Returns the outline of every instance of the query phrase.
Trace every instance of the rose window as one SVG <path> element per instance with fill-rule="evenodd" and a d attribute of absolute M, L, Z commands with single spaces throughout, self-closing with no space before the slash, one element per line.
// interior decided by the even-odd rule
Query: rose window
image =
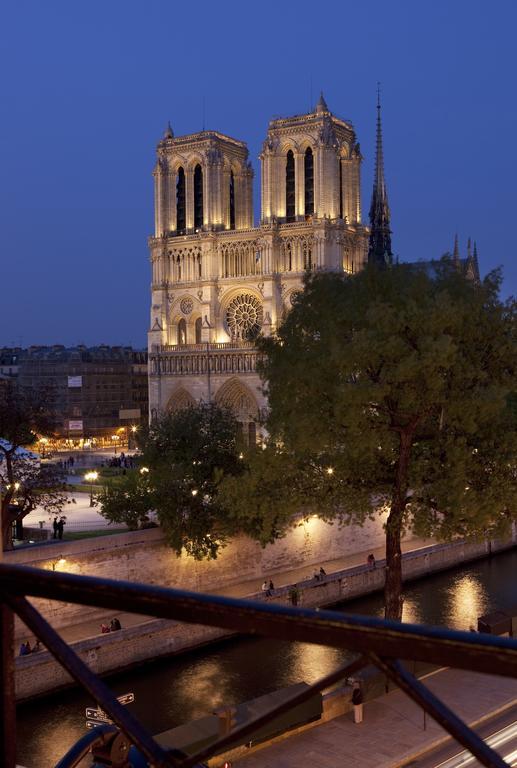
<path fill-rule="evenodd" d="M 228 306 L 226 312 L 226 323 L 229 331 L 232 337 L 247 340 L 252 340 L 259 334 L 263 320 L 263 311 L 262 306 L 255 296 L 248 294 L 241 294 L 233 299 Z"/>
<path fill-rule="evenodd" d="M 180 305 L 181 312 L 186 315 L 190 315 L 193 310 L 193 303 L 192 299 L 188 298 L 185 298 L 181 300 Z"/>

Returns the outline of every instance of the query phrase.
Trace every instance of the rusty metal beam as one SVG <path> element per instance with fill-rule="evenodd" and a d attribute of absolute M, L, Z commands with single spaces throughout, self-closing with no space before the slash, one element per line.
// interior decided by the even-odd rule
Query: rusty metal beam
<path fill-rule="evenodd" d="M 0 765 L 4 768 L 15 768 L 16 762 L 16 713 L 14 657 L 15 653 L 14 642 L 14 615 L 9 606 L 4 603 L 0 603 Z"/>
<path fill-rule="evenodd" d="M 517 678 L 517 641 L 465 632 L 392 622 L 366 616 L 357 616 L 325 610 L 312 610 L 189 592 L 148 585 L 54 572 L 29 567 L 0 564 L 0 593 L 41 597 L 86 605 L 197 624 L 219 627 L 242 633 L 252 633 L 286 640 L 295 640 L 342 648 L 359 653 L 373 653 L 381 657 L 400 658 Z"/>
<path fill-rule="evenodd" d="M 106 685 L 98 678 L 44 619 L 32 605 L 23 597 L 13 597 L 9 595 L 5 599 L 30 630 L 41 640 L 48 650 L 67 671 L 94 699 L 128 738 L 156 768 L 178 767 L 178 759 L 167 753 L 142 726 L 138 720 L 121 704 Z"/>
<path fill-rule="evenodd" d="M 488 768 L 509 768 L 508 764 L 454 713 L 421 682 L 405 669 L 401 662 L 384 659 L 371 654 L 370 659 L 375 666 L 387 675 L 394 682 L 457 741 L 462 745 L 484 765 Z"/>

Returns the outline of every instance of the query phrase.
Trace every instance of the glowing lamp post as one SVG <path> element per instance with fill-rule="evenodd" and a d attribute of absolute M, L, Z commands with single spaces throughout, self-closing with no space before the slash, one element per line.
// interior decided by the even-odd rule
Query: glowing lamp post
<path fill-rule="evenodd" d="M 90 482 L 90 507 L 94 507 L 93 500 L 93 484 L 98 478 L 98 471 L 91 471 L 86 473 L 84 477 L 86 481 Z"/>

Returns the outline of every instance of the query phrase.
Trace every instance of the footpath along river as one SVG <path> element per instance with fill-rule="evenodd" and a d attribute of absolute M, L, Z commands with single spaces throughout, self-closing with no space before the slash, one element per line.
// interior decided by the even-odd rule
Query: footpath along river
<path fill-rule="evenodd" d="M 346 652 L 315 645 L 251 638 L 239 638 L 175 657 L 148 663 L 137 669 L 109 677 L 108 682 L 117 694 L 134 692 L 135 700 L 130 709 L 152 733 L 157 733 L 209 713 L 223 704 L 235 704 L 303 680 L 310 683 L 334 669 L 346 659 Z M 517 548 L 468 565 L 424 578 L 407 585 L 405 592 L 404 621 L 468 630 L 470 625 L 477 623 L 477 617 L 489 611 L 517 606 Z M 27 768 L 53 768 L 65 752 L 85 731 L 85 707 L 95 706 L 90 698 L 77 690 L 70 690 L 18 706 L 18 762 Z M 334 609 L 354 613 L 382 616 L 382 595 L 373 595 L 337 605 Z"/>

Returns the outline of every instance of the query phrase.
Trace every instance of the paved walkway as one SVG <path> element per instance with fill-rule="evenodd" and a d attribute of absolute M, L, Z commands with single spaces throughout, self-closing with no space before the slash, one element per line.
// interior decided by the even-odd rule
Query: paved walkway
<path fill-rule="evenodd" d="M 101 623 L 109 623 L 114 614 L 106 613 L 98 618 L 75 624 L 59 630 L 62 637 L 68 642 L 73 642 L 99 635 Z M 380 547 L 344 557 L 317 563 L 317 570 L 321 564 L 328 574 L 366 563 L 366 558 L 371 551 L 379 561 L 384 558 L 384 547 Z M 304 566 L 273 574 L 272 577 L 276 588 L 291 585 L 312 578 L 316 566 Z M 233 597 L 240 597 L 251 596 L 261 592 L 261 585 L 264 578 L 269 578 L 269 574 L 265 574 L 263 578 L 259 579 L 248 580 L 222 588 L 211 593 Z M 150 618 L 128 613 L 121 613 L 117 614 L 123 628 L 132 627 L 145 622 Z M 412 538 L 403 542 L 402 547 L 403 552 L 413 551 L 435 543 L 430 539 Z M 18 639 L 22 639 L 21 634 L 17 634 Z M 32 636 L 30 640 L 32 646 Z"/>
<path fill-rule="evenodd" d="M 392 768 L 413 759 L 423 752 L 431 749 L 448 737 L 447 733 L 427 716 L 424 721 L 423 712 L 402 691 L 396 690 L 365 704 L 363 724 L 353 724 L 352 712 L 263 749 L 233 763 L 244 768 L 299 768 L 306 765 L 315 768 L 334 768 L 350 766 L 354 768 Z M 430 674 L 424 683 L 455 712 L 470 725 L 475 725 L 488 716 L 517 701 L 517 680 L 457 670 L 449 669 Z"/>

